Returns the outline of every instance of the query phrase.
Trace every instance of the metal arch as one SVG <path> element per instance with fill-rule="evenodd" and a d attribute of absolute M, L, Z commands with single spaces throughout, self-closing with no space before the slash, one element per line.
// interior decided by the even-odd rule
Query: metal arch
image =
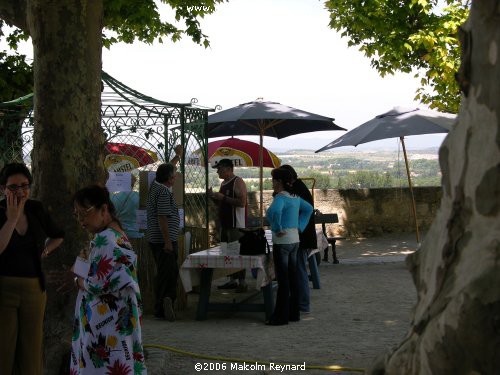
<path fill-rule="evenodd" d="M 208 113 L 215 110 L 200 106 L 194 97 L 190 103 L 169 103 L 145 95 L 127 86 L 102 71 L 103 89 L 101 95 L 101 123 L 105 136 L 106 141 L 129 143 L 147 149 L 156 153 L 160 162 L 165 162 L 173 158 L 173 150 L 176 144 L 180 143 L 184 146 L 185 154 L 200 149 L 206 154 L 207 143 L 206 126 L 208 119 Z M 181 163 L 181 169 L 184 173 L 185 187 L 184 192 L 185 198 L 186 226 L 192 226 L 202 228 L 208 228 L 208 204 L 205 193 L 208 186 L 208 166 L 187 166 L 184 157 Z M 12 114 L 19 123 L 18 145 L 22 145 L 22 152 L 19 157 L 23 159 L 27 164 L 31 164 L 31 153 L 33 146 L 33 132 L 34 128 L 32 111 L 33 105 L 33 93 L 17 100 L 5 103 L 0 103 L 0 112 Z M 21 117 L 21 108 L 29 113 Z M 0 155 L 0 164 L 2 158 L 6 155 Z M 0 120 L 6 120 L 4 115 Z M 140 169 L 148 169 L 147 166 Z"/>

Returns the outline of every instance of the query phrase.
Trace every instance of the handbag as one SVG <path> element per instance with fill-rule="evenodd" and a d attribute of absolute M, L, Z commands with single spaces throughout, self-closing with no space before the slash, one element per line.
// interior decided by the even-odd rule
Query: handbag
<path fill-rule="evenodd" d="M 239 240 L 240 244 L 240 255 L 247 255 L 251 256 L 256 255 L 269 255 L 270 251 L 270 247 L 267 241 L 264 230 L 263 228 L 259 228 L 255 229 L 243 229 L 239 230 L 244 234 Z"/>

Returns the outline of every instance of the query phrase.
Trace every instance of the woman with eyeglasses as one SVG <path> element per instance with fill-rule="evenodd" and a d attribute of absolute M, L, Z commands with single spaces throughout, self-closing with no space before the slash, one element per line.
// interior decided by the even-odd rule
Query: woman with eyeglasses
<path fill-rule="evenodd" d="M 146 374 L 141 336 L 142 302 L 137 277 L 136 256 L 118 219 L 108 191 L 105 187 L 94 185 L 78 190 L 73 198 L 74 214 L 83 228 L 94 235 L 88 256 L 90 267 L 85 277 L 74 278 L 79 290 L 76 302 L 72 340 L 72 349 L 70 362 L 71 374 L 108 374 L 112 373 L 129 374 Z"/>
<path fill-rule="evenodd" d="M 29 199 L 32 177 L 28 168 L 23 163 L 12 163 L 4 166 L 0 173 L 0 191 L 5 197 L 0 203 L 0 322 L 1 326 L 0 343 L 0 374 L 30 374 L 37 375 L 43 373 L 42 347 L 43 335 L 43 324 L 46 302 L 45 281 L 41 265 L 41 258 L 46 257 L 63 242 L 64 232 L 53 221 L 50 215 L 41 202 Z"/>

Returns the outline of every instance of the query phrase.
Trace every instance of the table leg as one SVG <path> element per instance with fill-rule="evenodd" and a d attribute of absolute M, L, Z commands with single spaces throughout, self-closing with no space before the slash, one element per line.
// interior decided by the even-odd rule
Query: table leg
<path fill-rule="evenodd" d="M 213 273 L 213 268 L 205 268 L 201 270 L 200 285 L 200 291 L 198 304 L 196 316 L 196 320 L 206 320 L 207 316 L 209 300 L 211 289 L 211 285 Z"/>
<path fill-rule="evenodd" d="M 311 280 L 313 285 L 313 289 L 320 289 L 320 280 L 318 268 L 315 256 L 311 256 L 309 257 L 308 258 L 309 268 L 311 276 Z"/>

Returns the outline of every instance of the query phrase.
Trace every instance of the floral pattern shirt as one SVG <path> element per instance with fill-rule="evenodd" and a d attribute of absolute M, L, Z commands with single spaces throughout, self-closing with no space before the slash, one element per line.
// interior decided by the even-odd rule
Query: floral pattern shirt
<path fill-rule="evenodd" d="M 108 228 L 96 235 L 91 243 L 91 248 L 89 260 L 91 264 L 88 276 L 84 281 L 84 290 L 79 291 L 76 303 L 72 340 L 71 363 L 71 375 L 83 374 L 102 375 L 138 375 L 147 374 L 141 338 L 142 305 L 136 270 L 136 256 L 127 238 L 115 230 Z"/>

